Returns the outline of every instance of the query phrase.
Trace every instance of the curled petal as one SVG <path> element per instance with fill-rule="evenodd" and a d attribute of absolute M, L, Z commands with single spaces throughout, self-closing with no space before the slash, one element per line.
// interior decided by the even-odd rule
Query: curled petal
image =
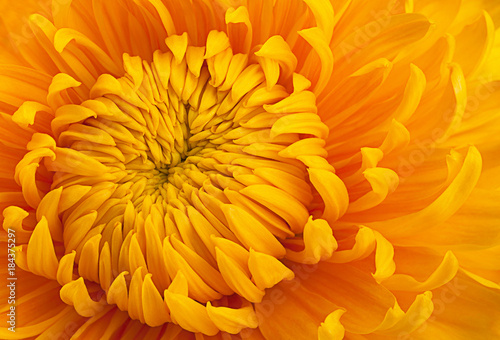
<path fill-rule="evenodd" d="M 43 216 L 36 226 L 29 240 L 27 252 L 27 263 L 30 271 L 39 275 L 44 276 L 50 279 L 55 279 L 56 277 L 59 262 L 56 256 L 47 221 Z"/>
<path fill-rule="evenodd" d="M 82 277 L 78 279 L 70 282 L 66 284 L 62 287 L 60 292 L 60 296 L 63 301 L 69 305 L 73 305 L 76 311 L 82 316 L 86 317 L 90 317 L 101 311 L 103 307 L 101 303 L 96 301 L 92 300 Z"/>
<path fill-rule="evenodd" d="M 217 327 L 221 330 L 233 334 L 239 334 L 243 328 L 258 328 L 258 322 L 254 310 L 251 305 L 236 309 L 224 307 L 214 307 L 209 301 L 206 308 L 208 315 Z"/>
<path fill-rule="evenodd" d="M 318 340 L 340 340 L 344 338 L 345 332 L 345 327 L 341 324 L 340 320 L 341 316 L 345 313 L 345 310 L 340 309 L 333 312 L 328 315 L 324 322 L 322 322 L 318 330 Z"/>

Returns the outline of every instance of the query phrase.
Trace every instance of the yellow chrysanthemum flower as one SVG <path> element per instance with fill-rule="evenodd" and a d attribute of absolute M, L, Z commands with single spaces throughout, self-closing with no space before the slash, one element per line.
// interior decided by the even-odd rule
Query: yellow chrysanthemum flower
<path fill-rule="evenodd" d="M 0 209 L 2 213 L 1 339 L 265 339 L 269 340 L 404 339 L 500 339 L 500 94 L 500 4 L 492 0 L 111 0 L 26 0 L 18 3 L 3 1 L 0 47 Z"/>

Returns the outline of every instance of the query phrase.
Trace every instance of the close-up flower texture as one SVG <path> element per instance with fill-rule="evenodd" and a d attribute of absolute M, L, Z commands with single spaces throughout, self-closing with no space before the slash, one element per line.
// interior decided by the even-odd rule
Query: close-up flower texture
<path fill-rule="evenodd" d="M 347 339 L 500 340 L 500 20 L 500 2 L 496 0 L 38 0 L 0 1 L 0 172 L 1 250 L 0 339 L 328 340 Z"/>

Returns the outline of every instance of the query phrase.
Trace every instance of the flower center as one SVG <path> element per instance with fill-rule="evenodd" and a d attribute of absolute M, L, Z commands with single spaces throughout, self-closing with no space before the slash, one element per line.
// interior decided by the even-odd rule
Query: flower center
<path fill-rule="evenodd" d="M 83 313 L 82 298 L 101 288 L 108 303 L 115 304 L 133 318 L 154 327 L 172 321 L 191 331 L 214 335 L 218 330 L 237 332 L 243 327 L 257 327 L 251 304 L 260 302 L 266 289 L 295 274 L 280 261 L 286 257 L 294 261 L 316 262 L 332 253 L 335 246 L 327 221 L 334 221 L 342 211 L 335 211 L 335 174 L 325 158 L 324 143 L 328 130 L 316 114 L 315 97 L 307 88 L 311 83 L 299 75 L 280 71 L 280 64 L 271 58 L 258 57 L 258 62 L 251 61 L 247 55 L 233 53 L 225 33 L 212 31 L 208 37 L 206 47 L 189 46 L 186 34 L 167 38 L 168 52 L 155 51 L 151 62 L 124 55 L 124 77 L 101 75 L 90 91 L 90 98 L 79 105 L 70 104 L 59 106 L 51 123 L 52 136 L 35 133 L 28 153 L 15 170 L 19 183 L 25 183 L 27 164 L 36 163 L 35 170 L 44 158 L 44 173 L 53 174 L 50 190 L 40 193 L 39 203 L 34 192 L 23 186 L 23 192 L 32 202 L 42 223 L 47 222 L 52 240 L 63 244 L 64 254 L 57 267 L 57 279 L 62 285 L 61 298 Z M 277 65 L 279 79 L 290 88 L 280 85 L 268 66 Z"/>

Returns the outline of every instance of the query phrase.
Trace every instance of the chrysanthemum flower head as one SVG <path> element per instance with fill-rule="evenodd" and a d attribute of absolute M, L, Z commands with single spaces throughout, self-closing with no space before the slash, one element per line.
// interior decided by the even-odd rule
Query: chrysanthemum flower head
<path fill-rule="evenodd" d="M 500 100 L 498 6 L 486 1 L 305 1 L 54 0 L 47 5 L 33 0 L 19 8 L 6 6 L 0 62 L 0 205 L 3 215 L 2 245 L 15 235 L 17 332 L 2 324 L 0 338 L 62 337 L 76 339 L 419 339 L 467 339 L 500 337 L 499 190 L 497 155 Z M 5 267 L 10 259 L 2 254 Z"/>

